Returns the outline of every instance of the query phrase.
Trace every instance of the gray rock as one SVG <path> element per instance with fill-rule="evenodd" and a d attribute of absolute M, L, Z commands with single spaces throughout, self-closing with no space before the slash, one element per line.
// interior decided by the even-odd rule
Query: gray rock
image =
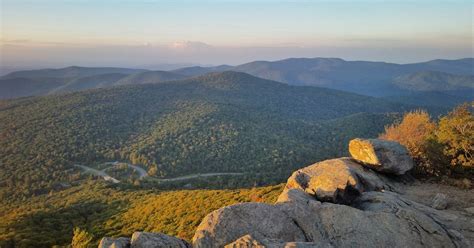
<path fill-rule="evenodd" d="M 398 175 L 402 175 L 413 168 L 414 164 L 406 148 L 397 142 L 378 139 L 352 139 L 349 144 L 349 152 L 353 158 L 361 162 L 366 166 L 380 172 L 388 173 Z"/>
<path fill-rule="evenodd" d="M 397 235 L 406 232 L 411 234 L 410 238 L 414 246 L 417 243 L 427 247 L 471 247 L 470 241 L 465 238 L 462 234 L 450 228 L 456 225 L 452 224 L 460 221 L 457 216 L 439 211 L 427 206 L 409 200 L 396 193 L 390 192 L 367 192 L 362 195 L 353 205 L 361 210 L 373 212 L 377 214 L 386 213 L 391 215 L 402 221 L 403 225 L 398 225 L 399 229 L 394 229 Z"/>
<path fill-rule="evenodd" d="M 250 235 L 258 240 L 269 239 L 276 239 L 282 242 L 305 242 L 306 238 L 301 229 L 288 216 L 273 205 L 258 203 L 242 203 L 218 209 L 206 216 L 198 227 L 193 238 L 193 246 L 196 248 L 205 248 L 222 247 L 235 241 L 245 235 Z"/>
<path fill-rule="evenodd" d="M 264 243 L 257 240 L 252 237 L 252 236 L 248 234 L 241 237 L 235 241 L 231 243 L 226 245 L 225 248 L 265 248 L 268 244 L 268 242 L 264 244 Z"/>
<path fill-rule="evenodd" d="M 101 240 L 98 247 L 101 248 L 126 248 L 130 247 L 130 238 L 121 237 L 117 238 L 103 237 Z"/>
<path fill-rule="evenodd" d="M 306 196 L 302 190 L 293 189 L 284 192 L 285 196 L 281 196 L 275 206 L 291 217 L 303 231 L 308 241 L 318 243 L 327 243 L 337 247 L 461 247 L 468 247 L 469 243 L 458 233 L 454 233 L 441 223 L 442 221 L 436 210 L 408 200 L 395 193 L 389 192 L 365 192 L 355 200 L 353 206 L 340 205 L 331 203 L 322 203 Z"/>
<path fill-rule="evenodd" d="M 183 240 L 175 237 L 169 236 L 165 234 L 159 233 L 140 232 L 136 232 L 132 234 L 131 243 L 131 248 L 190 248 L 191 246 L 190 244 Z"/>
<path fill-rule="evenodd" d="M 320 201 L 338 203 L 349 203 L 355 198 L 363 192 L 368 191 L 375 191 L 390 188 L 387 179 L 364 167 L 354 161 L 350 158 L 340 158 L 322 161 L 299 170 L 293 173 L 288 180 L 284 190 L 295 189 L 300 189 L 315 197 Z"/>
<path fill-rule="evenodd" d="M 437 193 L 433 199 L 432 202 L 431 207 L 435 209 L 442 210 L 447 208 L 448 204 L 448 199 L 447 195 L 441 193 Z"/>
<path fill-rule="evenodd" d="M 245 235 L 234 242 L 225 246 L 225 248 L 332 248 L 332 246 L 328 244 L 311 242 L 283 242 L 279 240 L 271 239 L 267 239 L 257 240 L 250 235 Z"/>
<path fill-rule="evenodd" d="M 474 207 L 469 207 L 467 208 L 463 209 L 468 213 L 474 215 Z M 474 223 L 474 220 L 473 221 Z"/>

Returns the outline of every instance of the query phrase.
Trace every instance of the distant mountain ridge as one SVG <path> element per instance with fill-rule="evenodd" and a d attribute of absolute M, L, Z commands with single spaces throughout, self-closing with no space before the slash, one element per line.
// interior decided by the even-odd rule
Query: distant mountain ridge
<path fill-rule="evenodd" d="M 422 92 L 437 92 L 439 96 L 444 95 L 472 99 L 474 94 L 474 58 L 469 58 L 454 60 L 435 60 L 419 63 L 403 64 L 363 61 L 348 61 L 338 58 L 291 58 L 277 61 L 256 61 L 235 66 L 224 65 L 212 67 L 193 66 L 169 71 L 152 71 L 148 70 L 106 67 L 100 68 L 78 67 L 74 66 L 60 69 L 46 69 L 14 72 L 0 78 L 0 98 L 12 98 L 24 96 L 52 94 L 56 93 L 114 86 L 119 85 L 157 83 L 195 77 L 214 72 L 234 71 L 246 73 L 257 77 L 299 86 L 316 86 L 346 91 L 370 96 L 399 98 L 404 97 L 410 97 Z M 114 77 L 109 74 L 123 74 L 123 77 Z M 435 94 L 430 94 L 431 102 L 433 102 Z M 446 101 L 447 105 L 452 106 L 450 102 Z M 20 85 L 17 90 L 14 85 Z M 443 96 L 438 99 L 443 102 Z"/>
<path fill-rule="evenodd" d="M 400 89 L 397 84 L 393 83 L 394 79 L 403 75 L 409 74 L 421 71 L 428 71 L 449 73 L 453 74 L 452 77 L 465 77 L 465 75 L 474 75 L 473 67 L 474 65 L 474 59 L 465 59 L 453 61 L 448 60 L 432 61 L 424 63 L 402 65 L 382 62 L 352 61 L 346 61 L 341 59 L 331 58 L 322 58 L 306 59 L 289 59 L 272 62 L 252 62 L 234 67 L 233 70 L 245 72 L 255 76 L 287 83 L 293 85 L 305 85 L 326 87 L 353 92 L 366 95 L 377 96 L 382 96 L 398 94 L 404 94 L 404 89 Z M 453 75 L 456 73 L 466 73 L 462 75 Z M 474 83 L 471 76 L 471 88 Z"/>
<path fill-rule="evenodd" d="M 129 75 L 120 79 L 113 84 L 116 85 L 121 85 L 140 84 L 155 83 L 169 81 L 182 79 L 186 78 L 186 76 L 179 74 L 171 72 L 165 71 L 144 71 L 146 72 L 142 72 Z"/>
<path fill-rule="evenodd" d="M 71 66 L 67 67 L 58 69 L 49 69 L 31 70 L 19 71 L 10 73 L 2 77 L 2 79 L 11 78 L 73 78 L 91 76 L 102 74 L 116 73 L 129 74 L 148 71 L 143 69 L 118 68 L 112 67 L 89 67 Z"/>
<path fill-rule="evenodd" d="M 435 71 L 422 71 L 396 77 L 393 81 L 393 83 L 398 86 L 402 89 L 413 91 L 445 91 L 468 90 L 474 88 L 474 75 L 457 75 L 443 72 Z"/>

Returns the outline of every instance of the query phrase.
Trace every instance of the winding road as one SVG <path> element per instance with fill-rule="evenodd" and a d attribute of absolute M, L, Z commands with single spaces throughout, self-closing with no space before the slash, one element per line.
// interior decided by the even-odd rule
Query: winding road
<path fill-rule="evenodd" d="M 224 175 L 242 175 L 245 173 L 205 173 L 203 174 L 196 174 L 188 175 L 172 178 L 154 178 L 153 180 L 164 182 L 177 181 L 203 177 L 221 176 Z"/>
<path fill-rule="evenodd" d="M 104 180 L 109 181 L 115 183 L 120 183 L 120 181 L 112 177 L 103 171 L 98 170 L 87 166 L 76 164 L 74 166 L 78 167 L 84 170 L 84 172 L 98 176 L 102 177 Z"/>
<path fill-rule="evenodd" d="M 206 177 L 219 176 L 232 175 L 236 176 L 240 175 L 244 175 L 245 173 L 230 172 L 226 173 L 225 172 L 221 173 L 217 172 L 216 173 L 212 173 L 194 174 L 182 176 L 171 178 L 160 178 L 150 177 L 146 171 L 142 168 L 138 166 L 132 164 L 126 163 L 129 167 L 134 169 L 134 171 L 138 173 L 140 180 L 145 178 L 149 180 L 161 182 L 168 182 L 184 180 Z M 98 176 L 102 177 L 104 180 L 109 181 L 115 183 L 119 183 L 120 181 L 112 177 L 105 172 L 106 169 L 111 168 L 109 167 L 102 170 L 98 170 L 84 165 L 75 164 L 74 166 L 78 167 L 84 170 L 84 172 L 92 174 Z M 103 164 L 115 166 L 122 162 L 114 161 L 116 162 L 107 162 Z"/>
<path fill-rule="evenodd" d="M 130 168 L 134 169 L 134 171 L 138 173 L 139 177 L 139 179 L 142 179 L 149 176 L 147 172 L 147 171 L 140 167 L 132 164 L 126 163 Z M 121 162 L 116 161 L 114 162 L 107 162 L 103 164 L 117 165 L 121 163 Z M 103 171 L 106 169 L 102 170 Z"/>

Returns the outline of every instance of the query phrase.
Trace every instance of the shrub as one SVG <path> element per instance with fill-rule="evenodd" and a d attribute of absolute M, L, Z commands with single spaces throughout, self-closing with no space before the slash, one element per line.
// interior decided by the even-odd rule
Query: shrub
<path fill-rule="evenodd" d="M 396 141 L 407 147 L 416 164 L 414 171 L 415 175 L 433 176 L 450 175 L 454 172 L 458 174 L 469 174 L 474 172 L 474 118 L 473 114 L 474 102 L 457 107 L 447 115 L 441 118 L 438 125 L 432 121 L 428 113 L 422 110 L 413 111 L 405 114 L 401 122 L 390 125 L 385 128 L 385 133 L 381 134 L 379 138 Z"/>
<path fill-rule="evenodd" d="M 86 248 L 93 247 L 93 245 L 92 241 L 94 237 L 89 233 L 81 228 L 75 227 L 73 232 L 73 236 L 71 244 L 72 248 Z"/>
<path fill-rule="evenodd" d="M 467 169 L 472 170 L 474 166 L 474 162 L 473 158 L 474 154 L 474 117 L 472 113 L 474 106 L 474 101 L 470 104 L 466 103 L 456 108 L 446 116 L 440 119 L 439 127 L 436 133 L 438 141 L 444 145 L 444 154 L 449 157 L 451 166 L 455 169 Z"/>
<path fill-rule="evenodd" d="M 444 173 L 446 173 L 444 164 L 446 160 L 442 152 L 442 146 L 438 143 L 434 134 L 436 129 L 436 124 L 431 119 L 430 115 L 425 110 L 417 110 L 406 113 L 400 123 L 396 123 L 386 127 L 384 133 L 380 135 L 380 138 L 388 140 L 396 141 L 403 145 L 408 149 L 416 164 L 414 171 L 415 175 L 433 175 L 438 176 Z"/>

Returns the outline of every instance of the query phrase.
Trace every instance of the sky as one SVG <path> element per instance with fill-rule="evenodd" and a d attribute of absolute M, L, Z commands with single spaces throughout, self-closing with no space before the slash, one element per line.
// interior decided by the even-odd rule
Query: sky
<path fill-rule="evenodd" d="M 256 60 L 276 60 L 291 57 L 338 57 L 349 60 L 366 60 L 402 63 L 418 62 L 439 58 L 451 59 L 473 57 L 473 15 L 474 7 L 471 1 L 451 0 L 438 1 L 434 0 L 352 0 L 295 0 L 291 1 L 267 0 L 209 0 L 205 1 L 191 0 L 0 0 L 0 51 L 2 67 L 59 67 L 72 65 L 93 66 L 119 66 L 156 68 L 195 64 L 206 65 L 229 64 L 233 65 Z"/>

